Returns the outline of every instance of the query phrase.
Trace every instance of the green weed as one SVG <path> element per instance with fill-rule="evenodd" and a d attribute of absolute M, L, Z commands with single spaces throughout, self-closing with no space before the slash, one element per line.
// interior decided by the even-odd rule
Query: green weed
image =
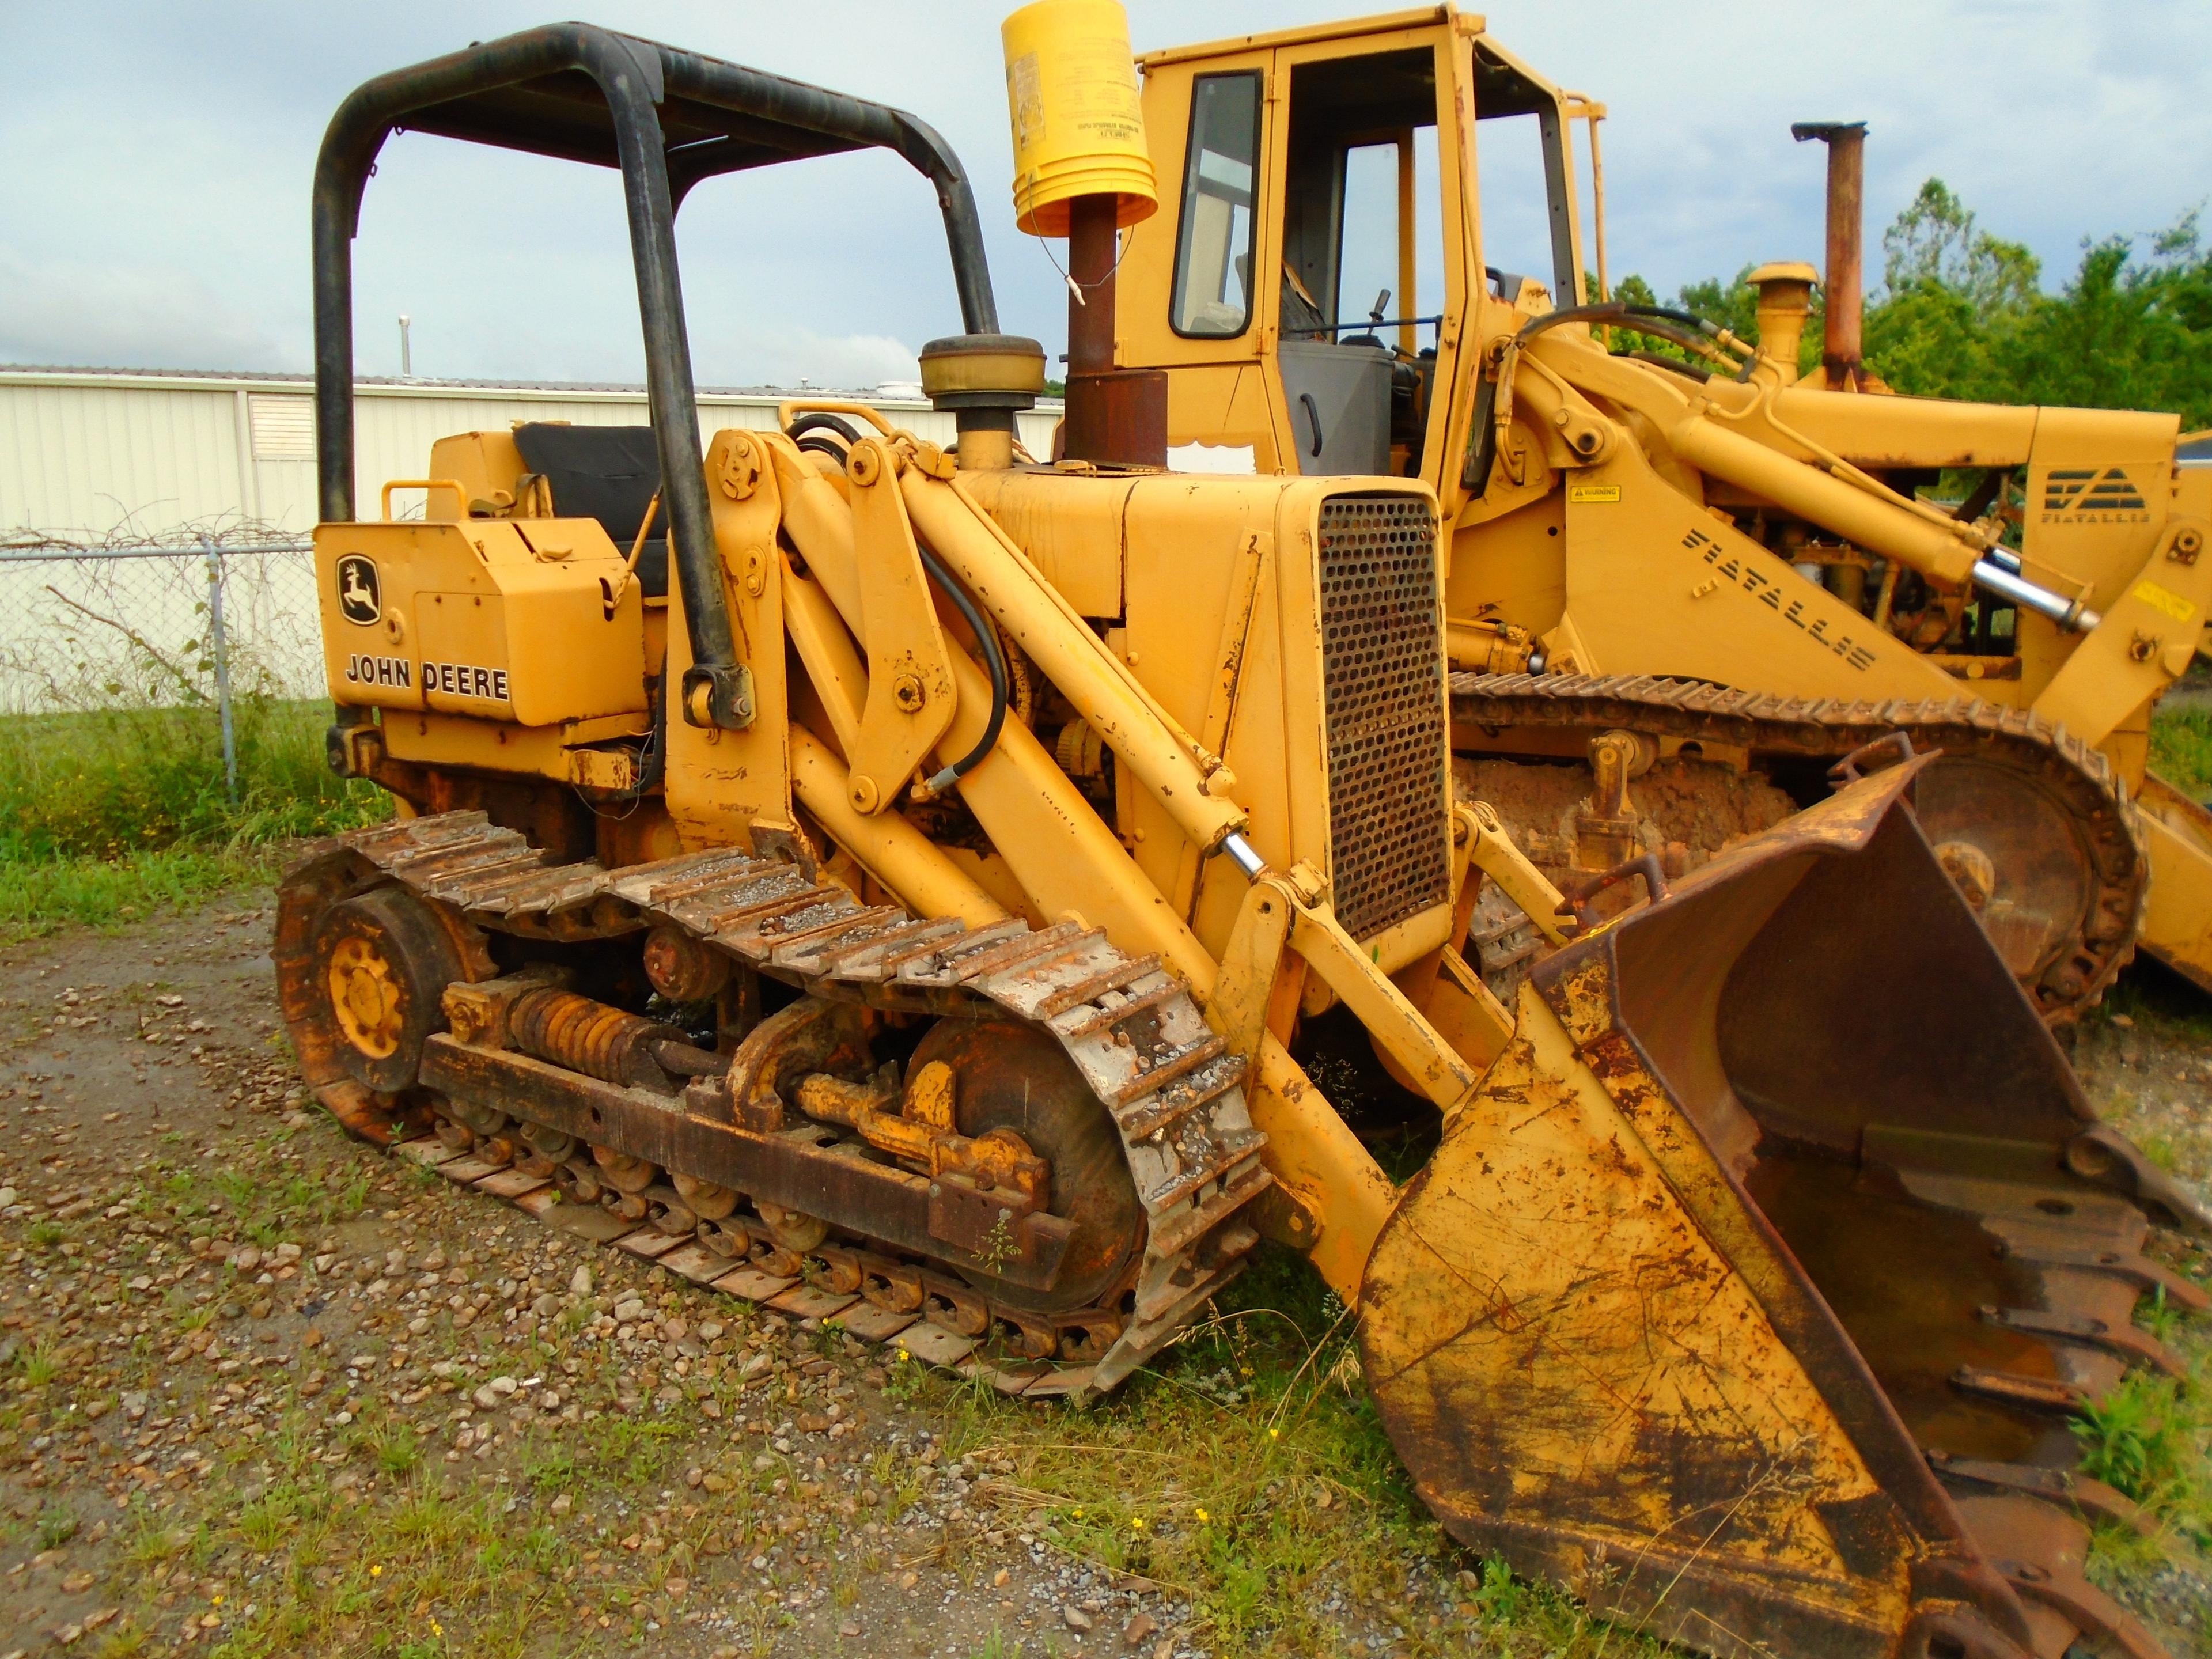
<path fill-rule="evenodd" d="M 2081 1472 L 2111 1486 L 2141 1504 L 2155 1508 L 2172 1504 L 2187 1481 L 2186 1468 L 2191 1458 L 2179 1408 L 2179 1384 L 2173 1379 L 2139 1371 L 2129 1373 L 2106 1397 L 2082 1406 L 2072 1427 L 2081 1449 Z"/>
<path fill-rule="evenodd" d="M 2212 707 L 2196 704 L 2157 712 L 2152 723 L 2150 753 L 2152 769 L 2193 799 L 2202 799 L 2212 793 Z"/>
<path fill-rule="evenodd" d="M 385 796 L 371 786 L 337 777 L 328 770 L 322 741 L 330 707 L 320 702 L 247 699 L 234 707 L 239 799 L 228 799 L 221 755 L 219 724 L 210 707 L 109 707 L 79 712 L 0 717 L 0 864 L 93 859 L 109 862 L 180 844 L 206 848 L 261 844 L 349 827 L 381 817 Z"/>
<path fill-rule="evenodd" d="M 25 1382 L 32 1388 L 44 1388 L 52 1382 L 60 1372 L 59 1359 L 50 1348 L 42 1346 L 24 1350 L 19 1358 Z"/>
<path fill-rule="evenodd" d="M 81 1523 L 76 1516 L 67 1510 L 50 1506 L 40 1514 L 36 1527 L 36 1535 L 40 1549 L 55 1549 L 68 1542 L 77 1534 Z"/>
<path fill-rule="evenodd" d="M 404 1425 L 396 1425 L 380 1432 L 372 1441 L 371 1449 L 379 1468 L 388 1475 L 401 1476 L 412 1473 L 422 1462 L 421 1439 L 412 1429 Z"/>
<path fill-rule="evenodd" d="M 289 1492 L 279 1491 L 268 1493 L 241 1508 L 236 1523 L 240 1534 L 252 1549 L 263 1553 L 270 1553 L 291 1529 L 299 1515 L 297 1497 Z"/>
<path fill-rule="evenodd" d="M 371 785 L 332 775 L 324 758 L 322 734 L 330 708 L 322 702 L 248 698 L 236 704 L 237 799 L 227 793 L 216 712 L 210 707 L 97 707 L 68 713 L 0 716 L 0 939 L 35 936 L 63 924 L 123 925 L 272 873 L 269 848 L 299 836 L 335 832 L 381 818 L 389 810 L 388 798 Z"/>

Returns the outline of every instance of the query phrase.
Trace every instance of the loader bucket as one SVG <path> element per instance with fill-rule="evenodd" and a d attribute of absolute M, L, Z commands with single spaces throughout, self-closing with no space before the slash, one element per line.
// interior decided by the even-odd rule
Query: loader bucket
<path fill-rule="evenodd" d="M 1660 1636 L 1714 1653 L 1865 1656 L 2159 1651 L 2142 1629 L 2081 1576 L 2089 1517 L 2127 1518 L 2127 1500 L 2077 1474 L 2068 1413 L 2137 1366 L 2173 1364 L 2130 1316 L 2148 1288 L 2201 1306 L 2201 1295 L 2142 1256 L 2148 1219 L 2197 1222 L 2187 1200 L 2093 1115 L 2053 1039 L 1936 862 L 1908 805 L 1916 762 L 1859 781 L 1551 958 L 1522 990 L 1516 1040 L 1462 1108 L 1378 1237 L 1362 1292 L 1363 1352 L 1386 1425 L 1423 1496 L 1460 1540 Z"/>

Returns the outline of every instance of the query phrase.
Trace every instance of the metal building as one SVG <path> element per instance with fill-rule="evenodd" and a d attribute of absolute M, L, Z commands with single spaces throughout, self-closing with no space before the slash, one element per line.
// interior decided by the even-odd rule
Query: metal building
<path fill-rule="evenodd" d="M 0 367 L 0 537 L 23 531 L 69 540 L 166 539 L 192 531 L 258 526 L 297 536 L 316 522 L 312 380 L 305 376 L 243 373 Z M 373 505 L 386 479 L 421 477 L 434 439 L 459 431 L 503 428 L 521 421 L 562 421 L 582 424 L 645 424 L 647 417 L 641 386 L 367 379 L 356 383 L 357 500 Z M 703 440 L 721 427 L 773 428 L 780 400 L 797 396 L 860 398 L 921 437 L 950 443 L 954 426 L 921 399 L 860 393 L 702 388 L 697 398 Z M 1034 454 L 1048 455 L 1057 407 L 1020 416 L 1020 436 Z"/>

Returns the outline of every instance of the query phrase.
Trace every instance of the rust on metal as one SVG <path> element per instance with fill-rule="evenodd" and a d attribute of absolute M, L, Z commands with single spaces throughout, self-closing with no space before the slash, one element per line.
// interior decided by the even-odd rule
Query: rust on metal
<path fill-rule="evenodd" d="M 1557 823 L 1592 787 L 1582 768 L 1512 766 L 1542 786 L 1523 806 L 1498 773 L 1511 756 L 1583 761 L 1594 737 L 1625 729 L 1669 753 L 1638 787 L 1647 850 L 1662 853 L 1674 877 L 1737 839 L 1771 829 L 1797 808 L 1757 769 L 1890 753 L 1942 751 L 1916 782 L 1915 812 L 1948 864 L 1990 869 L 1993 885 L 1978 915 L 1987 934 L 2049 1022 L 2064 1024 L 2096 1003 L 2127 961 L 2148 892 L 2149 863 L 2136 817 L 2107 757 L 2030 713 L 1967 698 L 1847 703 L 1784 698 L 1697 683 L 1643 677 L 1455 673 L 1450 679 L 1454 747 L 1474 788 L 1498 806 L 1520 845 L 1564 887 L 1574 884 L 1572 837 Z M 1508 918 L 1494 934 L 1498 949 L 1529 954 Z"/>
<path fill-rule="evenodd" d="M 539 1182 L 665 1249 L 689 1231 L 701 1260 L 741 1263 L 733 1277 L 779 1295 L 805 1272 L 848 1285 L 893 1322 L 925 1311 L 965 1327 L 982 1319 L 1027 1358 L 1019 1386 L 1042 1395 L 1114 1385 L 1241 1268 L 1258 1235 L 1238 1215 L 1270 1186 L 1234 1064 L 1206 1059 L 1131 1089 L 1146 1067 L 1200 1047 L 1210 1034 L 1187 988 L 1162 965 L 1123 956 L 1097 929 L 915 921 L 779 859 L 718 849 L 611 871 L 585 860 L 548 866 L 523 839 L 474 810 L 357 832 L 300 868 L 280 895 L 280 967 L 301 981 L 285 1004 L 325 1098 L 379 1139 L 434 1132 L 459 1174 Z M 431 1070 L 381 1092 L 346 1078 L 327 1034 L 327 1004 L 308 945 L 324 913 L 350 896 L 378 891 L 420 903 L 461 958 L 449 995 L 457 1032 L 425 1042 Z M 559 972 L 532 968 L 499 980 L 486 933 L 528 939 L 608 940 L 669 927 L 730 963 L 723 1054 L 692 1048 L 682 1033 L 565 989 Z M 787 1097 L 809 1075 L 860 1085 L 878 1069 L 871 1047 L 885 1016 L 939 1015 L 908 1060 L 907 1112 L 949 1150 L 935 1176 L 883 1163 L 860 1138 L 793 1110 Z M 629 1087 L 514 1049 L 533 1044 L 646 1079 Z M 802 994 L 762 1018 L 757 987 L 781 979 Z M 450 899 L 415 895 L 400 870 L 435 871 Z M 878 1225 L 882 1201 L 906 1206 L 896 1227 Z"/>
<path fill-rule="evenodd" d="M 2047 1029 L 1990 951 L 1910 809 L 1929 756 L 1856 781 L 1780 830 L 1741 843 L 1538 966 L 1522 994 L 1521 1029 L 1386 1225 L 1370 1262 L 1362 1346 L 1385 1423 L 1422 1492 L 1462 1541 L 1555 1578 L 1654 1633 L 1723 1654 L 1753 1650 L 1727 1631 L 1755 1631 L 1771 1650 L 1827 1655 L 1889 1652 L 1942 1630 L 1966 1651 L 2057 1654 L 2056 1626 L 2134 1652 L 2116 1608 L 2081 1594 L 2075 1477 L 2067 1410 L 2156 1358 L 2130 1322 L 2145 1278 L 2113 1269 L 2139 1257 L 2147 1226 L 2125 1160 L 2069 1158 L 2096 1121 Z M 2021 1504 L 2059 1523 L 2019 1522 Z"/>

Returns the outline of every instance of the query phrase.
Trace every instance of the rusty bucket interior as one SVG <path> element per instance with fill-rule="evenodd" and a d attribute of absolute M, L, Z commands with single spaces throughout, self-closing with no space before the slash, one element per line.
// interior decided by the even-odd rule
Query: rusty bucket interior
<path fill-rule="evenodd" d="M 2158 1653 L 2148 1634 L 2081 1576 L 2091 1520 L 2138 1520 L 2124 1497 L 2078 1474 L 2070 1415 L 2136 1368 L 2179 1369 L 2132 1315 L 2146 1293 L 2201 1310 L 2203 1294 L 2143 1255 L 2150 1221 L 2200 1224 L 2187 1200 L 2092 1112 L 2055 1042 L 1940 866 L 1909 805 L 1916 763 L 1858 782 L 1545 963 L 1523 993 L 1516 1042 L 1459 1110 L 1377 1242 L 1363 1296 L 1363 1343 L 1386 1421 L 1422 1492 L 1464 1542 L 1567 1586 L 1656 1634 L 1718 1653 Z"/>

